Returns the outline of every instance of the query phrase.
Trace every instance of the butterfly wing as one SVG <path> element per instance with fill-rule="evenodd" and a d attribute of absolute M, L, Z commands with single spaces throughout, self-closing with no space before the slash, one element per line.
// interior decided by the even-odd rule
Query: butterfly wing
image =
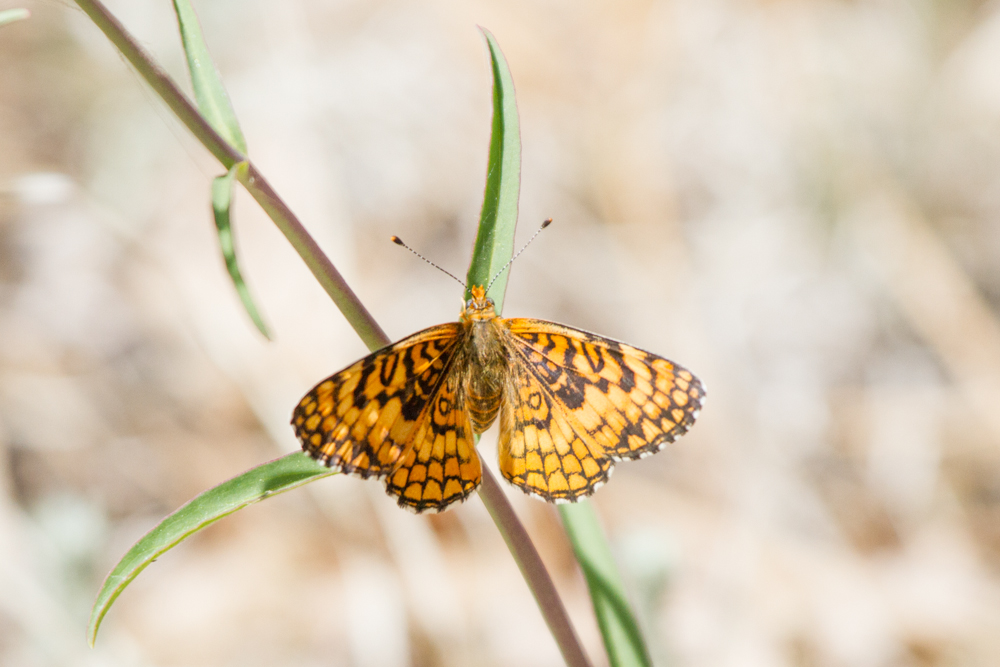
<path fill-rule="evenodd" d="M 612 472 L 613 462 L 583 429 L 576 424 L 568 411 L 560 405 L 555 395 L 522 360 L 514 358 L 510 366 L 510 375 L 506 384 L 500 414 L 499 464 L 502 474 L 512 483 L 528 493 L 550 502 L 572 501 L 591 493 L 606 482 Z"/>
<path fill-rule="evenodd" d="M 386 478 L 387 493 L 398 497 L 399 504 L 415 510 L 440 509 L 467 496 L 478 484 L 481 472 L 471 439 L 472 431 L 467 411 L 456 395 L 453 362 L 463 329 L 457 322 L 428 328 L 370 355 L 318 384 L 303 398 L 293 412 L 292 424 L 304 450 L 323 464 L 355 476 Z M 460 491 L 456 492 L 454 481 L 459 483 Z M 458 476 L 453 475 L 457 462 Z"/>
<path fill-rule="evenodd" d="M 425 408 L 415 425 L 404 452 L 397 465 L 386 480 L 386 492 L 397 497 L 399 505 L 418 513 L 426 511 L 441 512 L 450 504 L 464 500 L 479 486 L 482 473 L 479 460 L 475 450 L 474 433 L 469 413 L 461 396 L 461 370 L 456 366 Z"/>
<path fill-rule="evenodd" d="M 654 453 L 683 434 L 695 421 L 705 395 L 702 383 L 687 370 L 666 359 L 613 340 L 557 324 L 531 319 L 504 320 L 513 369 L 502 422 L 501 443 L 501 470 L 515 484 L 548 500 L 573 500 L 589 494 L 607 480 L 615 460 L 640 458 Z"/>

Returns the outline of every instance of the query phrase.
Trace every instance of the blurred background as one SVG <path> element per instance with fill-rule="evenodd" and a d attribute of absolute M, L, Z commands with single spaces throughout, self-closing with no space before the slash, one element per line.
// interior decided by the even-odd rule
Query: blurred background
<path fill-rule="evenodd" d="M 518 89 L 523 146 L 520 244 L 548 216 L 556 221 L 514 265 L 504 314 L 546 318 L 618 338 L 676 360 L 705 379 L 710 398 L 693 432 L 655 457 L 620 465 L 611 483 L 594 496 L 660 666 L 987 666 L 1000 664 L 1000 5 L 979 0 L 627 0 L 623 2 L 196 0 L 195 4 L 258 166 L 309 228 L 392 338 L 458 317 L 461 289 L 388 240 L 394 234 L 457 275 L 466 271 L 482 196 L 491 112 L 489 59 L 477 23 L 490 28 L 505 51 Z M 248 468 L 298 448 L 288 423 L 295 402 L 315 383 L 366 353 L 364 347 L 272 224 L 241 191 L 234 214 L 243 271 L 276 341 L 264 342 L 242 310 L 221 261 L 209 206 L 210 179 L 222 170 L 141 82 L 93 24 L 69 1 L 4 0 L 0 9 L 27 6 L 33 17 L 0 29 L 0 665 L 184 665 L 537 666 L 561 664 L 558 651 L 487 512 L 476 498 L 443 515 L 420 518 L 399 510 L 379 484 L 336 476 L 251 507 L 194 536 L 143 572 L 112 609 L 92 651 L 84 636 L 90 606 L 104 576 L 137 538 L 194 495 Z M 538 544 L 595 664 L 607 664 L 584 585 L 553 508 L 512 491 L 511 498 Z M 189 86 L 170 2 L 116 0 L 108 5 L 174 77 Z M 485 459 L 495 465 L 495 431 L 480 445 Z"/>

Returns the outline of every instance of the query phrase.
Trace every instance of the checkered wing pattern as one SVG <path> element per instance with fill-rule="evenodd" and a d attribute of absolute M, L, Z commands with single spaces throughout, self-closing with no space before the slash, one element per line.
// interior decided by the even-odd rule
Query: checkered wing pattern
<path fill-rule="evenodd" d="M 480 482 L 481 467 L 473 445 L 473 433 L 467 411 L 457 396 L 461 370 L 453 364 L 463 328 L 458 322 L 429 328 L 374 353 L 318 384 L 300 402 L 293 413 L 292 425 L 306 452 L 329 467 L 363 478 L 374 477 L 385 479 L 387 493 L 396 497 L 399 504 L 414 511 L 438 511 L 468 496 Z"/>
<path fill-rule="evenodd" d="M 701 382 L 685 369 L 664 358 L 594 334 L 535 319 L 505 319 L 511 369 L 501 413 L 500 468 L 509 481 L 531 494 L 552 502 L 573 501 L 590 494 L 607 480 L 615 461 L 651 455 L 686 432 L 698 415 L 705 393 Z"/>

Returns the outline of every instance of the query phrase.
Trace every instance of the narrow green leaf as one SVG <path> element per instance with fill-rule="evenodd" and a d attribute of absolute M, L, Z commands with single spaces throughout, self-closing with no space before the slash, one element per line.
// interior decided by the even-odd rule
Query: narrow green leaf
<path fill-rule="evenodd" d="M 495 276 L 496 280 L 488 294 L 494 301 L 498 313 L 501 312 L 508 279 L 508 271 L 498 277 L 498 273 L 512 257 L 515 227 L 517 222 L 520 179 L 520 143 L 519 122 L 512 78 L 506 61 L 493 35 L 487 29 L 481 28 L 490 50 L 494 82 L 493 93 L 493 117 L 486 186 L 479 227 L 467 280 L 469 286 L 478 285 L 487 286 Z M 471 295 L 467 290 L 466 299 Z"/>
<path fill-rule="evenodd" d="M 197 17 L 189 0 L 173 0 L 198 108 L 200 113 L 213 129 L 235 148 L 245 155 L 247 151 L 246 142 L 217 69 L 208 52 Z M 270 334 L 257 309 L 240 271 L 235 251 L 230 214 L 233 186 L 239 168 L 239 178 L 245 179 L 248 165 L 245 161 L 231 166 L 228 173 L 214 179 L 212 187 L 212 204 L 221 247 L 228 271 L 244 307 L 261 334 L 270 341 Z"/>
<path fill-rule="evenodd" d="M 223 138 L 243 154 L 247 153 L 246 142 L 219 73 L 207 49 L 197 17 L 189 0 L 173 0 L 196 100 L 200 113 Z"/>
<path fill-rule="evenodd" d="M 16 21 L 26 19 L 30 17 L 30 12 L 26 9 L 11 9 L 0 11 L 0 26 Z"/>
<path fill-rule="evenodd" d="M 611 667 L 651 667 L 651 658 L 641 630 L 625 593 L 622 580 L 596 513 L 592 505 L 585 500 L 577 503 L 560 505 L 559 510 L 578 562 L 585 576 Z"/>
<path fill-rule="evenodd" d="M 236 255 L 231 220 L 232 193 L 235 181 L 239 178 L 244 178 L 249 163 L 244 161 L 233 165 L 229 172 L 214 179 L 212 185 L 212 205 L 221 248 L 227 269 L 245 309 L 262 335 L 270 341 L 271 336 L 256 307 L 240 271 Z"/>
<path fill-rule="evenodd" d="M 493 78 L 494 109 L 486 184 L 479 228 L 468 273 L 468 285 L 485 285 L 512 259 L 517 218 L 520 172 L 520 145 L 518 116 L 512 79 L 504 57 L 493 35 L 481 27 L 490 49 Z M 491 472 L 485 465 L 479 494 L 495 522 L 530 589 L 567 665 L 571 667 L 585 667 L 590 664 L 551 579 L 538 553 Z M 502 313 L 507 277 L 506 271 L 489 291 L 498 314 Z"/>
<path fill-rule="evenodd" d="M 485 193 L 479 229 L 467 281 L 469 285 L 486 285 L 513 257 L 515 225 L 517 221 L 520 174 L 520 143 L 518 117 L 511 75 L 496 40 L 489 31 L 482 29 L 490 48 L 494 81 L 494 114 Z M 632 613 L 603 532 L 589 503 L 560 505 L 560 513 L 581 567 L 587 579 L 593 604 L 611 664 L 615 667 L 630 665 L 649 665 L 648 655 L 641 632 Z M 509 272 L 504 271 L 488 294 L 493 298 L 498 314 L 502 312 L 504 296 Z"/>
<path fill-rule="evenodd" d="M 105 580 L 93 607 L 87 637 L 92 647 L 101 622 L 115 600 L 140 572 L 157 558 L 192 534 L 214 522 L 249 505 L 274 495 L 293 489 L 313 480 L 334 474 L 330 469 L 320 464 L 301 451 L 258 466 L 201 494 L 167 517 L 132 547 Z"/>

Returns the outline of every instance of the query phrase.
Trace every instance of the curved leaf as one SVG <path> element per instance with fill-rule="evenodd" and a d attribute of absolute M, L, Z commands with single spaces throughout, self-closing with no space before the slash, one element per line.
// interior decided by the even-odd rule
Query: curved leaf
<path fill-rule="evenodd" d="M 244 161 L 236 164 L 225 174 L 214 178 L 212 185 L 212 206 L 221 249 L 227 269 L 245 309 L 262 335 L 271 340 L 269 332 L 254 303 L 239 266 L 235 251 L 235 245 L 231 223 L 232 194 L 235 180 L 244 177 L 249 163 Z"/>
<path fill-rule="evenodd" d="M 297 452 L 258 466 L 202 493 L 167 517 L 135 544 L 125 555 L 105 580 L 93 607 L 87 634 L 89 644 L 93 646 L 101 622 L 115 600 L 139 573 L 161 555 L 195 532 L 222 518 L 258 501 L 295 488 L 316 479 L 334 474 L 330 469 L 318 463 L 303 452 Z"/>
<path fill-rule="evenodd" d="M 220 136 L 243 155 L 247 153 L 246 142 L 219 73 L 208 51 L 197 17 L 189 0 L 173 0 L 196 101 L 200 114 Z M 243 306 L 260 332 L 270 341 L 270 336 L 242 276 L 236 255 L 232 231 L 230 210 L 235 179 L 245 180 L 249 165 L 245 160 L 231 166 L 227 174 L 215 178 L 212 185 L 212 204 L 221 247 L 227 268 Z"/>

